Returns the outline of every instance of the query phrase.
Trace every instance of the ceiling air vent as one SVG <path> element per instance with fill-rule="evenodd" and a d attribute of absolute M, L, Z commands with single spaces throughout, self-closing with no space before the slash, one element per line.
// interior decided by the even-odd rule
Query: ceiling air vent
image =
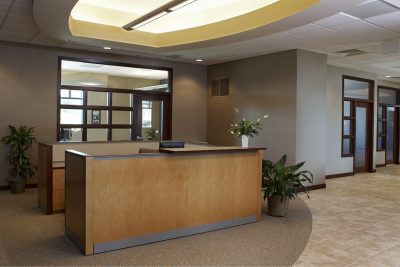
<path fill-rule="evenodd" d="M 212 80 L 211 89 L 211 96 L 228 96 L 229 94 L 229 79 L 221 79 L 219 80 Z"/>
<path fill-rule="evenodd" d="M 336 54 L 342 55 L 342 56 L 346 57 L 358 55 L 367 54 L 367 52 L 356 49 L 350 49 L 348 50 L 344 50 L 333 52 Z"/>

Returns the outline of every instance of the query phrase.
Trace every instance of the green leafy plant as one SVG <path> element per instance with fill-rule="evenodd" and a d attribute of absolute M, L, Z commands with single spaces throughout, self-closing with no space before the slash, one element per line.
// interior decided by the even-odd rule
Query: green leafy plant
<path fill-rule="evenodd" d="M 313 183 L 313 174 L 309 171 L 305 170 L 299 171 L 300 168 L 302 168 L 305 162 L 302 162 L 295 165 L 285 166 L 286 162 L 286 154 L 280 160 L 275 163 L 271 161 L 267 160 L 263 160 L 262 165 L 262 186 L 264 193 L 264 201 L 267 197 L 276 196 L 281 196 L 281 202 L 286 196 L 290 199 L 294 199 L 300 191 L 305 192 L 308 198 L 309 197 L 308 192 L 302 183 L 306 182 Z"/>
<path fill-rule="evenodd" d="M 258 118 L 256 121 L 252 121 L 245 118 L 242 118 L 239 122 L 233 123 L 231 125 L 230 133 L 237 136 L 238 137 L 240 137 L 244 135 L 246 136 L 253 137 L 254 135 L 258 135 L 260 130 L 262 130 L 262 127 L 261 120 L 266 118 L 269 116 L 265 114 L 262 118 Z M 239 115 L 239 111 L 237 108 L 233 108 L 237 115 L 238 113 Z"/>
<path fill-rule="evenodd" d="M 31 146 L 36 140 L 34 134 L 34 128 L 29 128 L 26 126 L 20 126 L 17 130 L 17 128 L 13 126 L 9 126 L 10 131 L 11 133 L 9 135 L 2 138 L 1 141 L 9 146 L 9 150 L 7 155 L 7 159 L 9 163 L 10 167 L 9 173 L 13 177 L 21 179 L 29 178 L 33 176 L 35 168 L 27 152 Z"/>
<path fill-rule="evenodd" d="M 149 129 L 146 134 L 147 134 L 147 140 L 152 140 L 152 141 L 156 140 L 156 135 L 157 135 L 159 131 L 154 129 Z"/>

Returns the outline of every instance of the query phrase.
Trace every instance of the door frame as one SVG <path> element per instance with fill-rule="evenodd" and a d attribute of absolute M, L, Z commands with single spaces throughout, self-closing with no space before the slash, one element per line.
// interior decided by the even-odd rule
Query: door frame
<path fill-rule="evenodd" d="M 397 88 L 390 87 L 384 86 L 379 85 L 377 89 L 377 95 L 378 93 L 377 102 L 377 110 L 381 105 L 385 110 L 387 113 L 387 107 L 393 107 L 395 108 L 394 119 L 394 128 L 393 139 L 394 137 L 393 144 L 393 160 L 391 161 L 387 161 L 386 157 L 387 153 L 387 136 L 385 136 L 385 148 L 383 149 L 376 149 L 377 152 L 382 151 L 386 152 L 385 153 L 385 161 L 384 166 L 391 164 L 399 164 L 400 160 L 400 156 L 399 152 L 400 148 L 400 118 L 399 114 L 400 110 L 400 97 L 400 90 Z M 380 89 L 392 90 L 396 92 L 396 103 L 395 105 L 391 104 L 379 103 L 379 95 Z M 387 126 L 387 121 L 386 123 L 386 128 Z M 377 134 L 377 139 L 378 137 L 378 132 Z M 387 128 L 385 131 L 387 132 Z M 377 123 L 378 125 L 378 120 Z"/>
<path fill-rule="evenodd" d="M 172 135 L 172 117 L 171 119 L 172 110 L 171 101 L 169 96 L 164 94 L 149 94 L 137 93 L 135 100 L 135 105 L 137 108 L 136 116 L 135 131 L 133 131 L 135 136 L 132 136 L 133 140 L 136 140 L 136 136 L 139 136 L 139 133 L 141 133 L 142 125 L 142 100 L 155 101 L 164 101 L 163 108 L 163 133 L 162 140 L 170 140 Z"/>
<path fill-rule="evenodd" d="M 354 125 L 354 131 L 355 129 L 354 138 L 354 144 L 353 169 L 354 173 L 367 172 L 372 172 L 373 170 L 373 129 L 374 131 L 373 124 L 373 103 L 364 101 L 355 100 L 353 113 L 355 118 Z M 356 109 L 358 107 L 366 107 L 366 126 L 367 130 L 366 133 L 366 138 L 365 161 L 365 168 L 356 168 L 355 163 L 356 153 L 357 133 L 356 120 L 357 122 L 356 116 L 357 118 Z"/>

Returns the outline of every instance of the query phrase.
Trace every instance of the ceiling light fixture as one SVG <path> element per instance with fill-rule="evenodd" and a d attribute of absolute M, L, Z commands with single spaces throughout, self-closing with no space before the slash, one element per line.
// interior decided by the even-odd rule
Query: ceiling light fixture
<path fill-rule="evenodd" d="M 103 47 L 104 50 L 111 50 L 113 48 L 109 47 Z"/>
<path fill-rule="evenodd" d="M 194 61 L 199 62 L 203 62 L 203 59 L 197 59 Z"/>
<path fill-rule="evenodd" d="M 386 75 L 385 78 L 391 78 L 393 76 L 389 75 Z"/>
<path fill-rule="evenodd" d="M 198 0 L 174 0 L 162 6 L 131 22 L 123 26 L 122 28 L 129 31 L 138 29 L 139 28 L 170 13 L 186 6 Z"/>

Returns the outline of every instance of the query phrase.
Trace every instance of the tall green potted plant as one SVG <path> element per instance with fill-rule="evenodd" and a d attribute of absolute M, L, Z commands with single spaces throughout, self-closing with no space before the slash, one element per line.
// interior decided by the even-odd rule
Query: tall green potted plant
<path fill-rule="evenodd" d="M 9 126 L 10 131 L 9 135 L 2 138 L 0 141 L 10 146 L 9 147 L 7 158 L 10 167 L 9 172 L 10 176 L 9 180 L 9 184 L 11 188 L 11 193 L 24 193 L 25 191 L 26 180 L 33 176 L 35 168 L 34 167 L 32 161 L 27 152 L 32 145 L 36 140 L 34 134 L 34 128 L 29 128 L 26 126 L 20 126 L 17 130 L 17 128 L 13 126 Z"/>
<path fill-rule="evenodd" d="M 295 198 L 299 192 L 305 192 L 309 198 L 308 192 L 302 183 L 308 182 L 313 183 L 313 174 L 309 171 L 305 170 L 299 171 L 303 166 L 305 162 L 302 162 L 295 165 L 285 166 L 286 162 L 286 154 L 280 160 L 275 163 L 268 160 L 263 160 L 262 167 L 262 172 L 263 176 L 262 185 L 264 193 L 264 200 L 268 197 L 268 214 L 272 216 L 278 216 L 283 217 L 287 215 L 289 203 L 289 200 Z"/>

